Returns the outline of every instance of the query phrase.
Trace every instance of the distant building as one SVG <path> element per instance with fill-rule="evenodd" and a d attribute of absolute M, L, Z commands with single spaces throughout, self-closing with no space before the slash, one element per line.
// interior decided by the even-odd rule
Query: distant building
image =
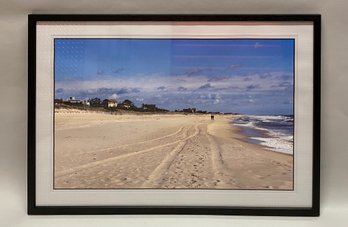
<path fill-rule="evenodd" d="M 116 108 L 118 104 L 116 100 L 112 99 L 107 99 L 103 100 L 102 104 L 104 108 Z"/>
<path fill-rule="evenodd" d="M 148 111 L 156 111 L 157 109 L 156 105 L 154 104 L 142 104 L 142 109 Z"/>
<path fill-rule="evenodd" d="M 128 109 L 130 109 L 134 107 L 134 106 L 133 102 L 127 99 L 125 100 L 124 100 L 122 104 L 123 106 L 123 108 Z"/>
<path fill-rule="evenodd" d="M 101 100 L 100 99 L 96 97 L 96 98 L 91 99 L 89 100 L 90 106 L 97 107 L 101 106 Z"/>
<path fill-rule="evenodd" d="M 63 100 L 61 99 L 54 99 L 55 106 L 56 105 L 64 103 L 63 102 Z"/>
<path fill-rule="evenodd" d="M 70 97 L 65 101 L 69 104 L 82 104 L 82 101 L 77 99 L 74 97 Z"/>
<path fill-rule="evenodd" d="M 186 108 L 188 109 L 183 109 L 183 112 L 188 113 L 195 113 L 196 112 L 196 108 Z"/>
<path fill-rule="evenodd" d="M 88 100 L 84 100 L 83 99 L 82 104 L 86 106 L 90 106 L 90 101 Z"/>

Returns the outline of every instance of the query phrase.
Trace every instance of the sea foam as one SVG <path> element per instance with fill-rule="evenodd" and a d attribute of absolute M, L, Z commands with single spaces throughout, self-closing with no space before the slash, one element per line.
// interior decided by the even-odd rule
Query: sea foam
<path fill-rule="evenodd" d="M 234 120 L 233 124 L 242 128 L 248 128 L 248 130 L 253 129 L 263 133 L 245 133 L 251 140 L 267 147 L 267 149 L 278 152 L 289 154 L 293 154 L 293 116 L 284 116 L 280 115 L 274 116 L 264 116 L 248 115 L 244 115 Z"/>

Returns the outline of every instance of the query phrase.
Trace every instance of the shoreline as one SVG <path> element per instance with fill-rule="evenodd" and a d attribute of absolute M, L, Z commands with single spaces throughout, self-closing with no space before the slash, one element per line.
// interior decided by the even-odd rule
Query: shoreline
<path fill-rule="evenodd" d="M 231 135 L 235 135 L 232 138 L 239 140 L 239 141 L 247 146 L 253 147 L 257 149 L 261 149 L 267 152 L 268 152 L 276 153 L 281 155 L 292 156 L 290 157 L 294 156 L 291 154 L 280 152 L 269 149 L 270 147 L 257 143 L 250 142 L 247 140 L 251 139 L 246 135 L 243 132 L 243 126 L 241 126 L 233 125 L 233 120 L 231 120 L 228 124 L 228 125 Z M 234 118 L 239 117 L 244 115 L 234 115 L 233 114 Z"/>
<path fill-rule="evenodd" d="M 245 118 L 243 117 L 249 118 L 250 116 L 254 117 L 264 117 L 266 116 L 248 115 L 240 115 L 232 120 L 230 124 L 239 128 L 241 134 L 246 137 L 242 140 L 248 143 L 255 144 L 265 147 L 266 149 L 274 152 L 292 155 L 294 154 L 293 145 L 293 134 L 284 134 L 284 132 L 279 133 L 279 131 L 274 131 L 280 128 L 271 129 L 266 127 L 259 126 L 255 126 L 253 122 L 250 126 L 250 123 L 253 121 L 246 123 L 242 124 L 238 122 L 240 118 Z M 264 121 L 270 124 L 268 119 L 267 119 Z M 273 117 L 271 114 L 267 116 Z M 289 128 L 289 125 L 284 126 Z M 280 124 L 275 122 L 273 123 Z M 237 123 L 235 120 L 237 119 Z"/>
<path fill-rule="evenodd" d="M 55 176 L 54 185 L 56 189 L 135 188 L 176 188 L 189 189 L 193 188 L 210 189 L 242 189 L 293 190 L 293 156 L 268 150 L 262 145 L 245 142 L 240 128 L 231 124 L 231 120 L 240 115 L 231 115 L 215 114 L 215 120 L 210 120 L 210 114 L 161 113 L 157 114 L 122 114 L 118 115 L 87 111 L 80 112 L 63 110 L 55 113 L 55 141 Z"/>

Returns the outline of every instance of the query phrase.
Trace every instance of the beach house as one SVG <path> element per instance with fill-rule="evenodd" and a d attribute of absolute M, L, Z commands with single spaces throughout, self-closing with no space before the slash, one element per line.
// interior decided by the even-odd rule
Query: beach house
<path fill-rule="evenodd" d="M 130 109 L 134 107 L 134 106 L 133 102 L 127 99 L 125 100 L 124 100 L 122 104 L 123 106 L 123 108 L 128 109 Z"/>
<path fill-rule="evenodd" d="M 77 99 L 74 97 L 69 97 L 66 101 L 67 104 L 73 104 L 71 105 L 78 104 L 82 104 L 82 101 L 78 99 Z"/>
<path fill-rule="evenodd" d="M 196 112 L 196 108 L 186 108 L 188 109 L 183 109 L 183 112 L 188 113 L 195 113 Z"/>
<path fill-rule="evenodd" d="M 104 101 L 103 99 L 102 106 L 105 108 L 116 108 L 118 104 L 116 100 L 112 99 L 105 99 Z"/>
<path fill-rule="evenodd" d="M 94 97 L 96 98 L 93 98 L 89 100 L 90 106 L 97 107 L 101 106 L 101 102 L 100 98 Z"/>
<path fill-rule="evenodd" d="M 55 106 L 56 105 L 58 105 L 63 103 L 63 99 L 54 99 Z"/>
<path fill-rule="evenodd" d="M 142 109 L 148 111 L 156 111 L 157 109 L 156 105 L 154 104 L 142 104 Z"/>
<path fill-rule="evenodd" d="M 90 106 L 90 101 L 88 100 L 84 100 L 83 99 L 82 104 L 86 106 Z"/>

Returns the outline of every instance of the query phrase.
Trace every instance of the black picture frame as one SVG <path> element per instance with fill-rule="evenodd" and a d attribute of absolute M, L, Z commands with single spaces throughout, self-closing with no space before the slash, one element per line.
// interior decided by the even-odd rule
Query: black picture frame
<path fill-rule="evenodd" d="M 228 15 L 62 15 L 41 15 L 35 14 L 28 16 L 28 129 L 27 186 L 27 212 L 31 215 L 93 215 L 97 214 L 101 215 L 110 214 L 166 214 L 207 215 L 249 215 L 272 216 L 319 216 L 320 198 L 320 88 L 321 84 L 320 80 L 321 72 L 321 15 Z M 139 22 L 144 21 L 148 22 L 155 21 L 226 21 L 244 22 L 246 21 L 253 22 L 309 22 L 313 23 L 314 44 L 313 49 L 313 68 L 314 72 L 313 91 L 313 141 L 307 141 L 312 143 L 313 151 L 312 164 L 313 162 L 312 192 L 312 207 L 246 207 L 210 206 L 40 206 L 36 204 L 36 171 L 40 171 L 36 168 L 36 125 L 37 121 L 36 116 L 36 99 L 38 95 L 36 91 L 37 43 L 37 23 L 42 21 L 49 22 L 55 21 L 62 22 L 76 22 L 126 21 Z"/>

